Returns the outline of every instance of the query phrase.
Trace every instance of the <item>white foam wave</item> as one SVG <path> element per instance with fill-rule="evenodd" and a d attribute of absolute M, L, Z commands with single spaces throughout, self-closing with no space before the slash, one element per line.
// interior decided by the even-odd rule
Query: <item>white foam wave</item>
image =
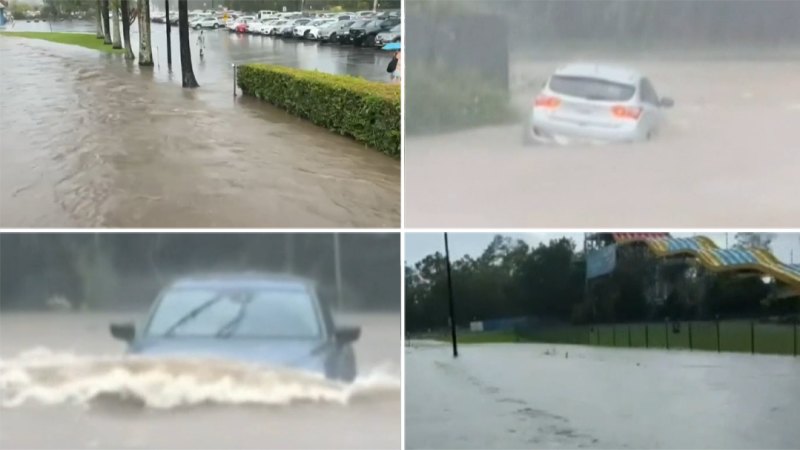
<path fill-rule="evenodd" d="M 352 383 L 343 383 L 326 379 L 316 374 L 284 369 L 270 369 L 229 361 L 203 359 L 155 358 L 128 356 L 84 356 L 68 353 L 52 352 L 46 349 L 38 348 L 13 358 L 0 361 L 0 405 L 10 408 L 33 402 L 50 405 L 67 403 L 71 404 L 90 405 L 92 401 L 108 397 L 135 401 L 148 407 L 163 409 L 203 404 L 235 404 L 286 405 L 299 402 L 316 402 L 346 405 L 361 399 L 400 395 L 400 377 L 388 366 L 378 367 L 360 376 Z"/>

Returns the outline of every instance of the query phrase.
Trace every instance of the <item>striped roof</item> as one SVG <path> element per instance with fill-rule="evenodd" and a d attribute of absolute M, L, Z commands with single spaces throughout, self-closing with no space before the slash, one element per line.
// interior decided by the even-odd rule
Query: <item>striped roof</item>
<path fill-rule="evenodd" d="M 666 257 L 684 255 L 695 257 L 707 268 L 714 271 L 731 271 L 750 270 L 760 272 L 788 285 L 800 293 L 800 265 L 792 265 L 786 264 L 777 259 L 771 252 L 760 249 L 720 249 L 710 238 L 703 236 L 699 236 L 687 238 L 674 238 L 667 236 L 659 236 L 649 237 L 634 233 L 622 233 L 621 240 L 615 233 L 615 240 L 621 244 L 630 243 L 638 241 L 646 243 L 651 250 L 659 257 Z"/>
<path fill-rule="evenodd" d="M 669 237 L 669 233 L 657 232 L 652 232 L 648 233 L 611 233 L 616 243 L 622 243 L 634 241 L 642 241 L 654 238 L 658 238 Z"/>

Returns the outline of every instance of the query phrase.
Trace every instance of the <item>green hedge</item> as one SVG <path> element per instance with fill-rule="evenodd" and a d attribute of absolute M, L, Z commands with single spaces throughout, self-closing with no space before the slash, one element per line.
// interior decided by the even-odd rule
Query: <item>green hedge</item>
<path fill-rule="evenodd" d="M 401 98 L 399 85 L 374 82 L 355 77 L 334 75 L 279 66 L 260 64 L 247 64 L 239 67 L 237 81 L 239 86 L 246 95 L 254 96 L 342 135 L 349 136 L 388 155 L 399 158 L 401 150 Z"/>

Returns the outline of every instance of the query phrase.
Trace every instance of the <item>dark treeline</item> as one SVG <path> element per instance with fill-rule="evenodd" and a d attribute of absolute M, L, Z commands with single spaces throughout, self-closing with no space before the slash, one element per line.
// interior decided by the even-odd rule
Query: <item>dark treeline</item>
<path fill-rule="evenodd" d="M 535 317 L 545 322 L 566 323 L 605 323 L 662 320 L 666 318 L 682 320 L 745 317 L 758 317 L 767 314 L 798 314 L 798 298 L 773 299 L 771 288 L 757 276 L 744 277 L 727 274 L 708 274 L 690 259 L 658 260 L 643 246 L 630 245 L 619 248 L 615 272 L 586 283 L 584 258 L 572 240 L 562 238 L 532 247 L 523 241 L 497 236 L 477 258 L 466 256 L 451 263 L 457 325 L 468 326 L 470 321 L 519 317 Z M 406 328 L 411 332 L 445 328 L 448 323 L 446 264 L 444 255 L 437 252 L 405 269 Z M 588 285 L 589 296 L 584 294 Z"/>
<path fill-rule="evenodd" d="M 0 308 L 40 308 L 52 297 L 61 295 L 77 306 L 89 308 L 139 308 L 148 306 L 162 287 L 176 277 L 199 273 L 241 271 L 265 271 L 287 273 L 308 277 L 317 281 L 321 297 L 335 305 L 337 298 L 333 233 L 300 234 L 110 233 L 3 233 L 0 238 Z M 400 243 L 398 234 L 339 234 L 342 286 L 342 306 L 347 309 L 398 309 L 400 305 Z"/>

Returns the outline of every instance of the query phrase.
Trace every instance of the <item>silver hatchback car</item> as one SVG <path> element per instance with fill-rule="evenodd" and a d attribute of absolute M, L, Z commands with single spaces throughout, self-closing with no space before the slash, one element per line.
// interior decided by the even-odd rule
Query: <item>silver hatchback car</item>
<path fill-rule="evenodd" d="M 635 70 L 616 66 L 588 63 L 574 63 L 560 68 L 550 77 L 534 101 L 529 118 L 526 122 L 523 138 L 526 144 L 555 142 L 561 137 L 592 141 L 630 142 L 646 140 L 654 136 L 663 120 L 663 110 L 674 105 L 673 99 L 659 97 L 650 80 Z"/>

